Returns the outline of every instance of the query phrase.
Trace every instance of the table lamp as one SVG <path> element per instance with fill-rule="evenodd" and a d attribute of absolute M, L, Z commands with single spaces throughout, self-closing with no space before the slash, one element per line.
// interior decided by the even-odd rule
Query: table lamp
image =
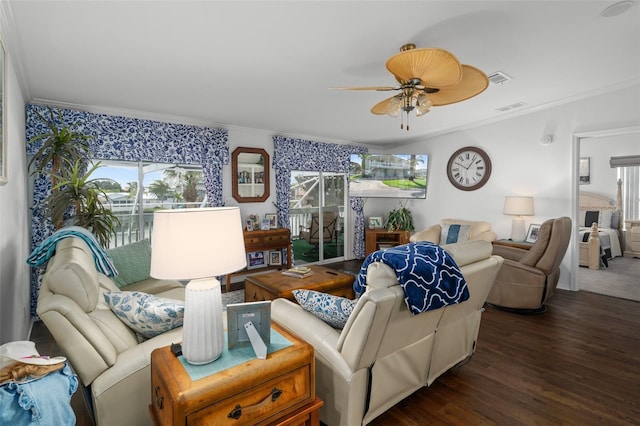
<path fill-rule="evenodd" d="M 517 216 L 512 221 L 511 240 L 516 241 L 524 241 L 526 236 L 524 218 L 521 216 L 530 216 L 534 214 L 533 197 L 527 197 L 507 196 L 505 200 L 504 209 L 504 214 Z"/>
<path fill-rule="evenodd" d="M 238 207 L 221 207 L 217 208 L 203 208 L 164 210 L 155 211 L 153 225 L 151 267 L 150 273 L 152 277 L 161 279 L 190 280 L 185 289 L 185 310 L 184 314 L 182 352 L 185 359 L 192 364 L 204 364 L 216 360 L 221 354 L 224 344 L 224 331 L 220 282 L 216 277 L 239 270 L 246 266 L 246 256 L 240 211 Z"/>

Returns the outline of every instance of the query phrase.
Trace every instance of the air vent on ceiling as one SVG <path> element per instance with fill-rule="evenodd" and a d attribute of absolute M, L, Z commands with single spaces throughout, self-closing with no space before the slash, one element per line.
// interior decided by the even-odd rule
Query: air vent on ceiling
<path fill-rule="evenodd" d="M 506 74 L 502 72 L 498 71 L 489 75 L 488 76 L 489 81 L 493 84 L 501 84 L 507 81 L 512 79 L 511 77 Z"/>
<path fill-rule="evenodd" d="M 496 109 L 496 111 L 500 111 L 502 112 L 510 110 L 517 108 L 519 108 L 526 105 L 526 103 L 522 102 L 518 102 L 513 104 L 512 104 L 499 108 Z"/>

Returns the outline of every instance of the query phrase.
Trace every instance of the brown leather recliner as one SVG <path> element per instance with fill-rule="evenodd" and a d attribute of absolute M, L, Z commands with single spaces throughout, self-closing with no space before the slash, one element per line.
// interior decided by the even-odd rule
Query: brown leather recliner
<path fill-rule="evenodd" d="M 567 249 L 571 233 L 571 219 L 566 216 L 554 219 L 549 219 L 541 225 L 538 238 L 529 250 L 497 245 L 493 247 L 493 254 L 504 257 L 504 263 L 499 273 L 487 299 L 487 303 L 496 307 L 521 313 L 541 313 L 546 310 L 545 303 L 553 294 L 557 285 L 560 274 L 560 265 Z"/>

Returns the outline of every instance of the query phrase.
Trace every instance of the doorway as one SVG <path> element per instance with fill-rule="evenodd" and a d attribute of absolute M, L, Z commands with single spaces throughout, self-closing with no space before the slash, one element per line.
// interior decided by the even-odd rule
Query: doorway
<path fill-rule="evenodd" d="M 579 197 L 580 191 L 585 189 L 580 185 L 579 178 L 579 164 L 581 153 L 581 143 L 588 141 L 606 141 L 608 138 L 625 135 L 633 135 L 640 136 L 640 126 L 631 126 L 631 127 L 608 129 L 599 131 L 575 133 L 573 137 L 572 154 L 572 186 L 574 197 L 574 203 L 572 204 L 571 215 L 573 222 L 574 231 L 573 236 L 578 235 Z M 570 289 L 576 291 L 580 289 L 578 259 L 579 259 L 577 238 L 573 237 L 571 244 L 571 278 Z"/>
<path fill-rule="evenodd" d="M 346 175 L 343 173 L 291 170 L 289 221 L 293 243 L 293 254 L 297 264 L 344 260 L 345 232 Z"/>

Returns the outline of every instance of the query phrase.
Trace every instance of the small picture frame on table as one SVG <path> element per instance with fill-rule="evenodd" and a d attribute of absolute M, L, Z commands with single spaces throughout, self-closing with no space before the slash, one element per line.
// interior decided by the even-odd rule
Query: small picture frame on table
<path fill-rule="evenodd" d="M 267 251 L 259 251 L 257 252 L 251 252 L 247 253 L 247 267 L 246 265 L 247 270 L 262 268 L 268 266 L 267 262 L 268 262 Z"/>
<path fill-rule="evenodd" d="M 279 250 L 269 251 L 269 265 L 282 265 L 282 252 Z"/>
<path fill-rule="evenodd" d="M 228 334 L 228 349 L 241 346 L 250 346 L 251 344 L 249 337 L 245 329 L 245 324 L 251 322 L 267 347 L 270 343 L 271 329 L 271 308 L 270 310 L 271 301 L 254 302 L 231 304 L 227 304 L 227 316 L 228 324 L 227 328 Z"/>
<path fill-rule="evenodd" d="M 253 231 L 253 223 L 250 219 L 246 219 L 245 224 L 246 230 L 249 231 Z"/>
<path fill-rule="evenodd" d="M 253 230 L 259 230 L 261 229 L 261 225 L 259 217 L 259 215 L 255 215 L 253 214 L 248 216 L 248 220 L 250 220 L 251 221 Z"/>
<path fill-rule="evenodd" d="M 539 234 L 539 232 L 541 225 L 539 224 L 531 224 L 529 227 L 525 241 L 525 242 L 530 243 L 532 244 L 536 242 Z"/>
<path fill-rule="evenodd" d="M 266 219 L 266 218 L 262 220 L 260 226 L 260 230 L 269 230 L 270 228 L 270 223 L 269 219 Z"/>
<path fill-rule="evenodd" d="M 269 223 L 270 229 L 277 229 L 277 214 L 275 213 L 268 213 L 266 214 L 265 215 L 265 220 L 269 220 Z"/>
<path fill-rule="evenodd" d="M 381 228 L 382 226 L 382 217 L 369 217 L 369 229 L 374 229 Z"/>

